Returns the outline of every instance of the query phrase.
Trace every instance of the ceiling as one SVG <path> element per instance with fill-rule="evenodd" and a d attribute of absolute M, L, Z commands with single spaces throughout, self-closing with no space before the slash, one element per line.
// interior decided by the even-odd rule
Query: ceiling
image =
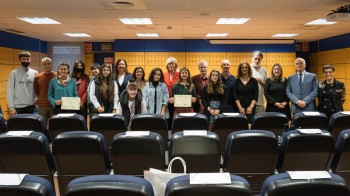
<path fill-rule="evenodd" d="M 140 39 L 135 33 L 158 33 L 160 37 L 155 39 L 205 39 L 206 33 L 230 33 L 225 39 L 274 39 L 270 36 L 279 33 L 295 33 L 300 34 L 292 38 L 298 41 L 313 41 L 350 32 L 350 20 L 327 26 L 305 26 L 304 24 L 319 18 L 325 18 L 331 11 L 345 4 L 349 4 L 349 0 L 229 0 L 126 0 L 134 3 L 134 7 L 126 7 L 112 6 L 113 0 L 0 0 L 0 30 L 13 33 L 10 29 L 23 32 L 18 34 L 50 42 L 88 42 L 92 41 L 101 42 L 113 41 L 117 39 Z M 17 19 L 16 17 L 48 17 L 62 23 L 57 25 L 33 25 Z M 216 21 L 222 17 L 239 17 L 252 19 L 243 25 L 216 25 Z M 117 18 L 131 18 L 137 18 L 150 17 L 154 25 L 125 25 Z M 62 34 L 64 33 L 86 33 L 92 36 L 87 38 L 73 38 Z"/>

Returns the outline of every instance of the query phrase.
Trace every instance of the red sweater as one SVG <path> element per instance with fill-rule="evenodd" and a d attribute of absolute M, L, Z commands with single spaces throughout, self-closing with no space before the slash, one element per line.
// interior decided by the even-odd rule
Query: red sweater
<path fill-rule="evenodd" d="M 170 76 L 169 72 L 165 72 L 164 75 L 164 82 L 167 86 L 169 93 L 169 98 L 172 94 L 172 89 L 176 82 L 178 81 L 179 77 L 179 72 L 175 71 L 173 75 L 172 81 L 170 81 Z"/>

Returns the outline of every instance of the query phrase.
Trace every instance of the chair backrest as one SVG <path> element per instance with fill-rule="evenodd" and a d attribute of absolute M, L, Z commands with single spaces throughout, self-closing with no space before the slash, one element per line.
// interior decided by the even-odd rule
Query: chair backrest
<path fill-rule="evenodd" d="M 43 178 L 36 176 L 30 175 L 26 175 L 22 181 L 19 185 L 0 185 L 0 195 L 7 196 L 54 196 L 56 195 L 52 184 L 47 180 Z"/>
<path fill-rule="evenodd" d="M 188 173 L 195 172 L 219 172 L 220 168 L 220 160 L 221 156 L 219 139 L 218 135 L 212 132 L 207 132 L 207 135 L 184 135 L 184 131 L 173 134 L 170 141 L 169 160 L 175 157 L 180 157 L 184 159 L 186 163 Z M 176 173 L 183 172 L 183 166 L 177 162 L 173 164 L 173 171 Z"/>
<path fill-rule="evenodd" d="M 105 116 L 93 115 L 90 120 L 90 131 L 98 132 L 104 135 L 105 138 L 108 146 L 111 147 L 113 139 L 114 136 L 119 133 L 127 131 L 127 128 L 125 124 L 124 117 L 121 115 L 116 114 L 112 116 Z"/>
<path fill-rule="evenodd" d="M 301 133 L 297 130 L 293 130 L 285 133 L 283 137 L 283 141 L 281 146 L 277 165 L 277 169 L 281 172 L 290 171 L 296 171 L 319 170 L 324 170 L 328 171 L 334 152 L 334 139 L 328 131 L 324 131 L 320 134 L 305 134 Z"/>
<path fill-rule="evenodd" d="M 168 129 L 167 120 L 165 116 L 164 115 L 156 114 L 137 114 L 135 115 L 134 115 L 131 121 L 131 130 L 142 131 L 151 131 L 160 134 L 165 144 L 167 145 L 168 137 Z"/>
<path fill-rule="evenodd" d="M 248 180 L 251 186 L 251 190 L 254 192 L 260 192 L 261 187 L 264 180 L 270 175 L 274 174 L 277 162 L 278 154 L 278 141 L 274 133 L 269 131 L 257 130 L 244 130 L 231 133 L 228 137 L 227 142 L 224 159 L 224 170 L 227 172 L 233 173 L 241 176 Z"/>
<path fill-rule="evenodd" d="M 7 124 L 2 113 L 0 113 L 0 133 L 5 132 L 8 130 L 7 125 Z"/>
<path fill-rule="evenodd" d="M 285 124 L 288 123 L 288 119 L 286 115 L 284 113 L 274 112 L 267 112 L 263 113 L 255 114 L 252 120 L 251 130 L 252 129 L 265 130 L 273 132 L 276 136 L 280 136 L 282 135 Z"/>
<path fill-rule="evenodd" d="M 112 161 L 113 169 L 115 174 L 135 175 L 142 176 L 144 171 L 145 170 L 149 170 L 149 168 L 154 168 L 164 170 L 165 164 L 165 159 L 163 141 L 161 136 L 157 133 L 150 132 L 148 136 L 133 136 L 131 137 L 127 136 L 125 132 L 116 135 L 113 140 L 112 149 Z"/>
<path fill-rule="evenodd" d="M 43 177 L 53 183 L 53 176 L 55 169 L 52 156 L 50 150 L 48 141 L 46 137 L 43 133 L 36 132 L 32 132 L 29 136 L 7 136 L 6 133 L 0 135 L 0 173 L 26 173 Z"/>
<path fill-rule="evenodd" d="M 344 130 L 350 128 L 350 115 L 346 114 L 341 113 L 343 112 L 339 112 L 332 115 L 329 121 L 328 127 L 328 131 L 331 133 L 335 140 L 337 140 L 339 134 Z"/>
<path fill-rule="evenodd" d="M 82 130 L 87 130 L 86 122 L 84 116 L 83 116 L 79 114 L 74 114 L 73 116 L 63 117 L 59 115 L 61 114 L 56 114 L 58 115 L 54 115 L 49 118 L 49 132 L 52 142 L 56 137 L 56 136 L 64 132 Z"/>
<path fill-rule="evenodd" d="M 227 138 L 230 133 L 236 131 L 245 130 L 249 129 L 248 120 L 246 116 L 242 114 L 233 115 L 229 115 L 219 114 L 214 120 L 212 125 L 211 130 L 218 135 L 220 140 L 221 152 L 224 152 Z"/>
<path fill-rule="evenodd" d="M 120 175 L 95 175 L 91 176 L 81 177 L 70 182 L 67 189 L 65 196 L 84 196 L 89 195 L 91 196 L 93 195 L 100 196 L 98 195 L 109 196 L 121 195 L 126 196 L 154 196 L 152 185 L 146 180 L 142 178 L 132 176 Z"/>
<path fill-rule="evenodd" d="M 315 128 L 324 130 L 328 130 L 328 119 L 326 115 L 322 113 L 320 113 L 317 115 L 308 115 L 303 112 L 302 112 L 294 114 L 292 120 L 291 125 L 294 125 L 295 128 L 303 128 L 301 129 Z"/>
<path fill-rule="evenodd" d="M 277 174 L 269 177 L 265 180 L 262 191 L 261 190 L 260 196 L 296 196 L 294 195 L 303 196 L 333 196 L 337 195 L 342 196 L 346 196 L 350 195 L 350 192 L 346 184 L 343 179 L 339 176 L 335 174 L 330 173 L 332 179 L 302 179 L 298 180 L 294 179 L 291 179 L 288 173 L 280 173 L 282 174 Z"/>
<path fill-rule="evenodd" d="M 238 196 L 249 196 L 251 195 L 249 183 L 243 178 L 239 176 L 234 175 L 230 175 L 231 179 L 231 184 L 190 184 L 190 179 L 189 175 L 182 175 L 184 176 L 175 177 L 169 181 L 166 187 L 166 191 L 165 195 L 168 196 L 194 196 L 192 195 L 199 196 L 215 196 L 213 195 L 222 196 L 227 196 L 231 195 Z"/>
<path fill-rule="evenodd" d="M 107 174 L 110 172 L 110 164 L 108 154 L 108 150 L 106 142 L 103 135 L 99 133 L 95 132 L 79 131 L 72 131 L 59 134 L 53 142 L 52 145 L 52 152 L 58 175 L 58 179 L 60 186 L 61 193 L 64 192 L 65 188 L 69 181 L 78 177 L 90 175 Z"/>
<path fill-rule="evenodd" d="M 344 178 L 348 185 L 350 185 L 350 129 L 345 129 L 347 130 L 342 131 L 339 136 L 336 143 L 335 148 L 335 152 L 331 167 L 332 171 Z"/>
<path fill-rule="evenodd" d="M 20 130 L 18 131 L 26 130 L 30 130 L 47 134 L 47 129 L 45 120 L 41 115 L 37 114 L 18 114 L 10 117 L 7 122 L 7 126 L 9 131 L 15 131 Z"/>
<path fill-rule="evenodd" d="M 178 114 L 173 117 L 172 128 L 172 133 L 181 132 L 179 131 L 188 130 L 208 130 L 208 120 L 206 116 L 204 114 L 196 113 L 195 115 L 191 116 L 184 115 Z"/>

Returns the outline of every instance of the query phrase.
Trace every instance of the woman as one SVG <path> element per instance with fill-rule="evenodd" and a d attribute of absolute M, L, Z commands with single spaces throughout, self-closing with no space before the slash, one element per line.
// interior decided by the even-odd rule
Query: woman
<path fill-rule="evenodd" d="M 92 75 L 90 78 L 90 82 L 95 78 L 99 76 L 101 68 L 100 64 L 96 63 L 95 63 L 93 64 L 92 64 L 90 68 Z"/>
<path fill-rule="evenodd" d="M 227 89 L 223 83 L 222 81 L 220 72 L 215 69 L 210 72 L 208 85 L 204 87 L 203 92 L 202 98 L 202 103 L 205 109 L 203 114 L 207 115 L 210 125 L 214 122 L 213 121 L 218 114 L 222 113 L 222 112 L 225 108 L 227 100 Z"/>
<path fill-rule="evenodd" d="M 129 80 L 132 78 L 132 74 L 128 72 L 126 59 L 120 58 L 116 61 L 114 70 L 114 74 L 113 76 L 117 84 L 118 88 L 118 96 L 124 90 L 125 90 Z"/>
<path fill-rule="evenodd" d="M 54 114 L 63 113 L 75 113 L 79 111 L 75 110 L 61 110 L 62 98 L 63 97 L 78 97 L 78 94 L 76 86 L 76 81 L 69 76 L 69 65 L 65 63 L 61 63 L 58 67 L 57 73 L 57 77 L 52 79 L 51 80 L 49 84 L 48 94 L 48 98 L 51 104 L 54 109 Z"/>
<path fill-rule="evenodd" d="M 171 96 L 173 87 L 178 80 L 179 78 L 179 72 L 177 72 L 177 69 L 178 67 L 176 58 L 172 57 L 170 57 L 166 60 L 165 65 L 167 70 L 168 71 L 164 72 L 164 82 L 167 86 L 169 94 L 169 96 Z M 171 103 L 168 104 L 168 109 L 170 117 L 169 116 L 168 123 L 168 127 L 172 127 L 172 121 L 174 110 L 174 105 Z"/>
<path fill-rule="evenodd" d="M 320 81 L 318 89 L 318 111 L 324 113 L 328 118 L 329 120 L 332 115 L 333 114 L 340 111 L 343 111 L 343 104 L 345 101 L 345 90 L 344 83 L 341 82 L 335 79 L 334 76 L 335 67 L 332 65 L 327 64 L 323 66 L 323 72 L 325 78 L 327 78 L 323 81 Z"/>
<path fill-rule="evenodd" d="M 265 83 L 264 92 L 265 97 L 267 101 L 266 110 L 266 112 L 278 112 L 283 113 L 287 116 L 288 120 L 291 120 L 291 113 L 289 101 L 290 101 L 286 94 L 286 91 L 287 79 L 283 77 L 283 72 L 282 67 L 281 65 L 277 63 L 277 64 L 273 65 L 271 72 L 271 77 L 266 79 Z"/>
<path fill-rule="evenodd" d="M 146 114 L 147 112 L 146 104 L 145 103 L 142 99 L 142 94 L 140 90 L 138 90 L 137 86 L 135 81 L 131 80 L 130 80 L 125 90 L 120 94 L 120 98 L 119 103 L 118 103 L 116 112 L 117 114 L 121 114 L 123 115 L 125 120 L 126 126 L 130 129 L 129 125 L 132 118 L 135 114 Z"/>
<path fill-rule="evenodd" d="M 256 79 L 252 77 L 252 70 L 250 64 L 244 61 L 239 64 L 237 72 L 236 89 L 234 93 L 234 97 L 236 105 L 240 113 L 246 115 L 248 119 L 248 122 L 251 122 L 253 115 L 254 117 L 255 111 L 255 105 L 258 98 L 259 89 L 257 80 Z"/>
<path fill-rule="evenodd" d="M 111 112 L 115 113 L 116 111 L 117 104 L 119 100 L 118 91 L 118 87 L 115 81 L 114 81 L 111 73 L 112 71 L 110 66 L 104 63 L 101 67 L 102 70 L 99 76 L 94 78 L 91 83 L 90 86 L 89 90 L 90 94 L 89 95 L 91 104 L 90 105 L 90 113 L 111 113 Z"/>
<path fill-rule="evenodd" d="M 191 80 L 190 72 L 189 72 L 188 68 L 184 67 L 183 66 L 180 70 L 180 78 L 174 86 L 172 90 L 172 94 L 170 100 L 169 98 L 169 103 L 174 104 L 174 96 L 177 95 L 191 95 L 191 103 L 195 103 L 196 101 L 196 91 L 194 86 Z M 182 113 L 189 113 L 193 112 L 193 110 L 192 106 L 190 107 L 175 107 L 173 116 L 175 116 L 175 114 Z"/>
<path fill-rule="evenodd" d="M 82 115 L 86 118 L 85 119 L 87 118 L 87 93 L 90 80 L 88 75 L 85 72 L 85 64 L 82 60 L 78 60 L 74 63 L 73 70 L 73 71 L 71 75 L 71 78 L 75 80 L 76 82 L 78 94 L 81 100 L 80 101 L 81 106 L 80 113 Z"/>
<path fill-rule="evenodd" d="M 145 74 L 144 69 L 141 67 L 136 67 L 133 72 L 132 77 L 132 79 L 136 81 L 137 86 L 139 90 L 143 91 L 143 90 L 146 85 Z"/>
<path fill-rule="evenodd" d="M 149 114 L 160 114 L 165 116 L 169 119 L 169 113 L 167 109 L 168 102 L 169 98 L 169 93 L 166 85 L 164 82 L 164 78 L 162 70 L 159 68 L 153 68 L 149 76 L 149 81 L 146 85 L 143 91 L 143 100 L 145 101 L 147 110 Z"/>

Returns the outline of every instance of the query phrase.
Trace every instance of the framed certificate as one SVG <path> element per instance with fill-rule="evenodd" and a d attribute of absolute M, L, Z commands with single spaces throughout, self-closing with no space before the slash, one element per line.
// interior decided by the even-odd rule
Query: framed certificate
<path fill-rule="evenodd" d="M 191 107 L 192 101 L 192 95 L 174 95 L 174 107 Z"/>
<path fill-rule="evenodd" d="M 64 110 L 80 110 L 80 98 L 78 97 L 62 97 L 61 109 Z"/>

